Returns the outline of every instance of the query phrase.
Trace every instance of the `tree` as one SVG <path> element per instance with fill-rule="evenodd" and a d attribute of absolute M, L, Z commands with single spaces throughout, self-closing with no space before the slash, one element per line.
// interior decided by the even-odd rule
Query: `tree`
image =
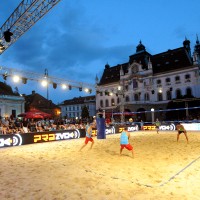
<path fill-rule="evenodd" d="M 81 116 L 83 120 L 85 119 L 89 119 L 89 113 L 88 109 L 86 105 L 85 104 L 82 108 L 82 111 Z"/>

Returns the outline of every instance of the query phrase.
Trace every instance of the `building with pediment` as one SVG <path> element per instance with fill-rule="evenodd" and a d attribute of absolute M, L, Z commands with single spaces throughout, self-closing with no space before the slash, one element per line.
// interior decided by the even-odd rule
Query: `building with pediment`
<path fill-rule="evenodd" d="M 187 106 L 190 99 L 194 100 L 200 98 L 200 91 L 199 87 L 200 75 L 200 46 L 198 37 L 197 36 L 193 54 L 191 53 L 190 42 L 186 37 L 183 42 L 183 46 L 175 49 L 169 49 L 168 51 L 153 55 L 146 51 L 145 47 L 140 40 L 140 42 L 136 49 L 136 53 L 129 56 L 129 61 L 112 67 L 106 64 L 102 76 L 97 84 L 96 103 L 96 108 L 105 110 L 105 113 L 117 113 L 124 113 L 124 111 L 135 112 L 134 116 L 138 120 L 148 121 L 155 120 L 156 117 L 162 120 L 166 120 L 166 112 L 164 112 L 168 107 L 169 102 L 176 99 L 176 100 L 181 99 L 185 102 L 185 106 Z M 152 111 L 156 112 L 153 120 L 152 118 Z M 121 121 L 124 121 L 124 116 L 121 115 Z M 188 114 L 188 110 L 186 110 L 186 115 Z"/>
<path fill-rule="evenodd" d="M 4 118 L 7 117 L 11 117 L 16 118 L 18 114 L 19 114 L 25 111 L 24 110 L 25 101 L 24 97 L 20 96 L 18 92 L 16 91 L 13 92 L 12 88 L 8 85 L 6 83 L 0 82 L 0 116 Z"/>

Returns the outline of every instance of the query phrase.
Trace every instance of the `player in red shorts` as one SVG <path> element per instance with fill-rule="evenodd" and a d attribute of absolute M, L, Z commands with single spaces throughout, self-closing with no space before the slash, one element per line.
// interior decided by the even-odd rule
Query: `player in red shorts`
<path fill-rule="evenodd" d="M 134 155 L 133 148 L 129 142 L 130 137 L 130 133 L 127 131 L 127 127 L 124 127 L 124 131 L 122 131 L 120 138 L 120 155 L 122 154 L 122 150 L 125 148 L 130 151 L 132 152 L 132 156 L 134 157 Z"/>
<path fill-rule="evenodd" d="M 92 137 L 92 125 L 88 123 L 90 122 L 88 122 L 85 129 L 86 131 L 86 135 L 84 144 L 82 146 L 79 151 L 81 151 L 88 143 L 90 140 L 91 144 L 90 149 L 92 149 L 94 142 L 93 138 Z"/>

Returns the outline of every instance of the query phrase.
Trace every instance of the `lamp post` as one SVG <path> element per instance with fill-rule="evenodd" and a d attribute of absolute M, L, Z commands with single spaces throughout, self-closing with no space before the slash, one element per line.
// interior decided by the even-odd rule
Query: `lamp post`
<path fill-rule="evenodd" d="M 46 68 L 45 71 L 44 77 L 46 78 L 47 84 L 46 86 L 47 90 L 47 100 L 49 100 L 49 96 L 48 85 L 49 85 L 48 82 L 48 70 Z"/>
<path fill-rule="evenodd" d="M 152 123 L 154 122 L 154 108 L 151 108 L 151 111 Z"/>

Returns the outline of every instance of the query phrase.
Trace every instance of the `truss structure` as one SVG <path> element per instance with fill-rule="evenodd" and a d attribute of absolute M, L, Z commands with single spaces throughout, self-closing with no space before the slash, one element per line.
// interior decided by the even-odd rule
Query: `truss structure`
<path fill-rule="evenodd" d="M 79 88 L 85 89 L 83 88 L 93 89 L 93 90 L 95 89 L 95 85 L 83 82 L 74 81 L 72 80 L 63 79 L 56 77 L 47 75 L 49 74 L 47 73 L 41 74 L 33 72 L 26 71 L 17 69 L 0 66 L 0 75 L 2 75 L 4 79 L 6 79 L 10 77 L 18 76 L 21 80 L 26 79 L 27 81 L 31 80 L 32 81 L 40 82 L 45 79 L 49 82 L 47 83 L 50 84 L 54 85 L 54 84 L 58 85 L 62 85 L 64 84 L 68 86 L 69 86 L 70 84 L 71 88 L 76 88 L 81 89 Z M 45 68 L 45 72 L 47 71 Z"/>
<path fill-rule="evenodd" d="M 0 44 L 4 47 L 0 49 L 0 54 L 1 54 L 14 43 L 16 42 L 19 37 L 20 37 L 28 30 L 40 19 L 47 13 L 57 4 L 61 1 L 59 0 L 23 0 L 10 16 L 0 29 Z M 13 34 L 10 42 L 6 42 L 4 38 L 4 33 L 8 30 Z"/>

